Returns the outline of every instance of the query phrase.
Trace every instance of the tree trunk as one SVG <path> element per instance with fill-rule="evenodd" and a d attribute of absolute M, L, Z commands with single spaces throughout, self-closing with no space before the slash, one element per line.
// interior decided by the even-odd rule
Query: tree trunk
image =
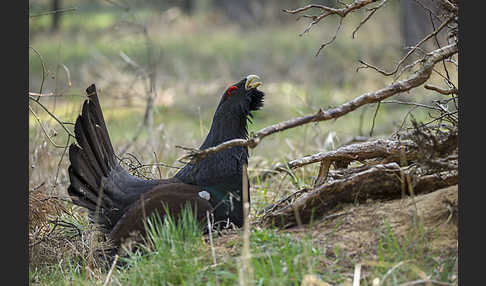
<path fill-rule="evenodd" d="M 61 13 L 55 12 L 52 15 L 52 20 L 51 31 L 54 32 L 58 31 L 60 22 Z M 52 11 L 56 11 L 60 10 L 61 2 L 61 0 L 52 0 Z"/>

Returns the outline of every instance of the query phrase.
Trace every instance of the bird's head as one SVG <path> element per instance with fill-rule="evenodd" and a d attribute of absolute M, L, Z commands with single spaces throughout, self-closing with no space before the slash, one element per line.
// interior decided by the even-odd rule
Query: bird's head
<path fill-rule="evenodd" d="M 240 81 L 232 85 L 225 90 L 218 107 L 217 111 L 229 115 L 235 115 L 243 118 L 252 117 L 251 111 L 259 110 L 263 105 L 264 92 L 257 89 L 262 83 L 259 76 L 255 75 L 248 75 Z"/>

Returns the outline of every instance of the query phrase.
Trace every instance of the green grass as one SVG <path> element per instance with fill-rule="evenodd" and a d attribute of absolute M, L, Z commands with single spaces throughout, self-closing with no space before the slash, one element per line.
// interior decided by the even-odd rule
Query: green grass
<path fill-rule="evenodd" d="M 397 236 L 388 222 L 384 221 L 383 228 L 379 233 L 379 238 L 377 246 L 376 260 L 369 269 L 371 277 L 378 277 L 382 281 L 383 285 L 395 285 L 415 280 L 426 280 L 428 279 L 437 281 L 448 282 L 453 278 L 453 272 L 454 264 L 457 259 L 457 254 L 447 253 L 430 250 L 425 230 L 421 222 L 417 222 L 402 236 Z"/>
<path fill-rule="evenodd" d="M 121 276 L 122 284 L 139 285 L 168 285 L 169 283 L 175 285 L 188 285 L 203 279 L 204 274 L 201 270 L 208 265 L 208 251 L 203 242 L 202 237 L 202 228 L 189 208 L 185 208 L 180 219 L 176 220 L 170 216 L 166 216 L 163 220 L 157 215 L 148 220 L 148 238 L 146 242 L 141 245 L 138 251 L 130 253 L 128 258 L 122 258 L 122 262 L 126 263 L 127 269 Z"/>
<path fill-rule="evenodd" d="M 119 270 L 119 280 L 121 284 L 138 285 L 235 285 L 239 280 L 239 269 L 241 265 L 240 252 L 230 256 L 218 257 L 217 264 L 213 265 L 209 243 L 204 242 L 201 227 L 194 218 L 191 211 L 185 209 L 179 222 L 169 217 L 162 220 L 156 217 L 149 220 L 148 227 L 149 238 L 147 242 L 141 245 L 141 249 L 122 259 L 127 266 Z M 280 234 L 275 230 L 269 229 L 253 230 L 251 236 L 251 264 L 254 273 L 253 282 L 257 285 L 299 285 L 304 275 L 314 273 L 321 269 L 320 262 L 323 256 L 322 247 L 313 244 L 312 240 L 308 237 L 298 240 L 294 238 L 289 234 Z M 237 241 L 237 246 L 241 248 L 241 241 Z"/>
<path fill-rule="evenodd" d="M 197 221 L 189 208 L 185 208 L 178 220 L 166 215 L 163 220 L 157 216 L 151 216 L 147 221 L 147 239 L 126 256 L 119 259 L 123 266 L 116 267 L 112 280 L 122 285 L 235 285 L 239 280 L 239 270 L 241 263 L 239 250 L 231 255 L 222 255 L 218 253 L 217 263 L 213 265 L 210 247 L 207 236 L 203 236 L 202 226 Z M 321 262 L 324 254 L 322 245 L 315 245 L 309 235 L 299 240 L 289 234 L 281 233 L 274 229 L 254 229 L 251 234 L 251 264 L 254 273 L 253 282 L 257 285 L 299 285 L 304 275 L 322 272 Z M 97 281 L 88 272 L 87 266 L 84 261 L 75 259 L 68 261 L 61 261 L 56 265 L 29 271 L 30 282 L 42 285 L 56 285 L 77 284 L 88 285 Z M 239 238 L 222 245 L 228 248 L 241 247 L 242 242 Z M 100 275 L 102 279 L 106 272 Z M 214 238 L 219 238 L 213 234 Z"/>
<path fill-rule="evenodd" d="M 411 228 L 404 236 L 398 237 L 390 227 L 388 223 L 384 222 L 376 248 L 376 253 L 371 253 L 360 258 L 350 257 L 336 246 L 329 252 L 327 242 L 317 242 L 312 236 L 311 227 L 298 237 L 272 228 L 253 228 L 250 235 L 251 265 L 253 271 L 252 284 L 257 285 L 300 285 L 305 275 L 313 275 L 319 279 L 332 284 L 344 282 L 356 263 L 363 263 L 363 270 L 367 277 L 361 283 L 368 286 L 376 278 L 383 280 L 384 285 L 393 285 L 426 278 L 446 282 L 452 279 L 455 260 L 453 255 L 438 254 L 428 250 L 424 229 L 419 223 Z M 166 215 L 162 220 L 159 216 L 151 216 L 147 221 L 147 239 L 118 260 L 123 263 L 116 267 L 111 278 L 113 285 L 234 285 L 239 282 L 242 240 L 239 233 L 235 239 L 218 244 L 216 261 L 214 265 L 208 236 L 203 234 L 202 226 L 195 218 L 190 208 L 185 208 L 178 220 Z M 73 258 L 45 268 L 30 270 L 29 274 L 30 282 L 42 285 L 86 285 L 99 284 L 106 279 L 107 270 L 101 272 L 96 276 L 91 275 L 85 260 Z M 213 233 L 213 237 L 217 243 L 218 236 Z"/>

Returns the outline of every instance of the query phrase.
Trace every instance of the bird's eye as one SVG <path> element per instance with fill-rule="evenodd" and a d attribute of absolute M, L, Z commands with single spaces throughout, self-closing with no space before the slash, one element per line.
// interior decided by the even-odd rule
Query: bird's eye
<path fill-rule="evenodd" d="M 233 91 L 238 89 L 239 88 L 235 86 L 231 86 L 227 91 L 227 97 L 229 97 Z"/>

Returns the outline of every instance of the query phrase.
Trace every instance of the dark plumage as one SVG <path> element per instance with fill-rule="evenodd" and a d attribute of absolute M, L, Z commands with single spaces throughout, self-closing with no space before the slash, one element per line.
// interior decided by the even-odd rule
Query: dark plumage
<path fill-rule="evenodd" d="M 239 227 L 243 225 L 242 196 L 242 166 L 248 162 L 248 151 L 246 147 L 232 147 L 210 155 L 196 162 L 187 163 L 174 177 L 160 180 L 145 180 L 132 175 L 122 168 L 116 159 L 104 120 L 94 84 L 87 89 L 88 98 L 83 105 L 82 112 L 76 120 L 75 133 L 77 144 L 72 144 L 69 149 L 69 157 L 71 164 L 69 168 L 70 185 L 67 191 L 75 204 L 87 208 L 91 219 L 99 224 L 117 246 L 133 231 L 144 233 L 143 218 L 155 212 L 164 215 L 163 205 L 167 206 L 171 214 L 176 216 L 188 202 L 194 208 L 199 219 L 205 219 L 207 210 L 213 214 L 216 222 L 232 223 Z M 248 137 L 247 122 L 252 117 L 251 112 L 260 109 L 263 105 L 264 93 L 256 89 L 261 83 L 257 76 L 250 75 L 225 91 L 215 112 L 211 128 L 200 149 L 204 149 L 232 139 Z"/>

